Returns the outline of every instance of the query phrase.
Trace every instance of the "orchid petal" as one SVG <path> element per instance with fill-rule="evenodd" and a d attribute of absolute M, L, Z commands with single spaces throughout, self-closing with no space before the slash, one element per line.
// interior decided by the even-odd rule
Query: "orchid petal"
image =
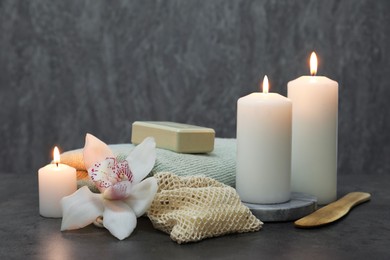
<path fill-rule="evenodd" d="M 96 162 L 99 162 L 104 160 L 108 157 L 114 157 L 114 155 L 110 148 L 103 142 L 94 136 L 90 134 L 87 134 L 86 136 L 84 149 L 83 150 L 83 158 L 86 170 L 93 166 Z"/>
<path fill-rule="evenodd" d="M 155 163 L 156 159 L 156 151 L 155 149 L 156 145 L 155 141 L 153 137 L 146 137 L 143 142 L 138 145 L 134 148 L 126 159 L 128 161 L 130 169 L 134 176 L 134 183 L 138 183 L 148 175 L 152 169 Z"/>
<path fill-rule="evenodd" d="M 101 194 L 96 194 L 91 192 L 88 187 L 84 186 L 75 192 L 71 195 L 62 198 L 61 202 L 63 214 L 61 229 L 61 231 L 68 230 L 78 229 L 86 226 L 94 222 L 96 218 L 103 214 L 104 208 L 102 199 Z"/>
<path fill-rule="evenodd" d="M 154 198 L 158 188 L 158 186 L 156 178 L 152 177 L 151 177 L 144 180 L 138 184 L 134 185 L 131 195 L 125 201 L 133 210 L 137 217 L 139 217 L 143 215 L 149 208 Z"/>
<path fill-rule="evenodd" d="M 127 238 L 132 232 L 136 226 L 137 220 L 135 215 L 131 208 L 127 204 L 122 201 L 118 200 L 104 200 L 104 205 L 105 207 L 103 215 L 103 223 L 104 227 L 108 229 L 112 235 L 121 240 Z"/>
<path fill-rule="evenodd" d="M 132 190 L 132 183 L 129 181 L 123 181 L 116 183 L 112 186 L 108 188 L 104 191 L 103 196 L 105 199 L 116 200 L 121 200 L 127 198 L 130 194 Z"/>

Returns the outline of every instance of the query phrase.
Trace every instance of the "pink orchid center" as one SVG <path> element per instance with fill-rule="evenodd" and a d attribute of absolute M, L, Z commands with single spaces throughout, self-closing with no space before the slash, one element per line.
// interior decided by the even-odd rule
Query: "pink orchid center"
<path fill-rule="evenodd" d="M 100 192 L 104 192 L 108 188 L 113 186 L 121 182 L 126 182 L 132 184 L 134 177 L 131 171 L 127 161 L 119 162 L 113 157 L 108 157 L 103 161 L 95 164 L 88 170 L 90 177 Z M 117 188 L 121 187 L 123 185 L 117 185 Z"/>

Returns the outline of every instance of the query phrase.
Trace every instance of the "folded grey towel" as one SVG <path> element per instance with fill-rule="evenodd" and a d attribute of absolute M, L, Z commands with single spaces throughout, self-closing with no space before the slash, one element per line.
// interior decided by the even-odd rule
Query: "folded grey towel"
<path fill-rule="evenodd" d="M 151 176 L 159 172 L 171 172 L 179 176 L 191 176 L 198 175 L 209 177 L 230 186 L 235 187 L 236 155 L 236 139 L 216 138 L 213 152 L 206 154 L 183 154 L 157 148 L 156 151 L 157 156 L 155 165 L 150 175 Z M 61 155 L 61 162 L 75 168 L 78 172 L 78 178 L 80 182 L 89 182 L 81 176 L 87 176 L 83 160 L 82 149 L 76 149 L 78 150 L 67 151 Z M 120 160 L 124 160 L 135 146 L 132 144 L 114 144 L 109 146 L 112 150 L 115 156 Z"/>

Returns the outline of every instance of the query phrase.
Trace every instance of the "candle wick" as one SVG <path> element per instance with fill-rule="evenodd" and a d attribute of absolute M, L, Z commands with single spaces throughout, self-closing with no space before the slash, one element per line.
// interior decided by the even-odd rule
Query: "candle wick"
<path fill-rule="evenodd" d="M 58 167 L 58 162 L 56 162 L 56 166 Z"/>

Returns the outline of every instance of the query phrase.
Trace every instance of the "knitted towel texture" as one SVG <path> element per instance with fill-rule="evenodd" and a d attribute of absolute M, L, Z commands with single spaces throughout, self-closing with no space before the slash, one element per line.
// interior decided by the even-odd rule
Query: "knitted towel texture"
<path fill-rule="evenodd" d="M 260 230 L 263 223 L 255 217 L 247 207 L 242 204 L 236 191 L 232 188 L 208 177 L 196 176 L 181 177 L 170 173 L 159 173 L 154 176 L 158 181 L 159 188 L 150 208 L 147 213 L 155 228 L 167 233 L 170 235 L 171 239 L 179 243 L 195 242 L 207 238 L 219 236 L 226 234 L 233 233 L 251 232 Z"/>
<path fill-rule="evenodd" d="M 235 186 L 235 176 L 236 166 L 235 162 L 236 158 L 236 139 L 216 138 L 213 152 L 206 154 L 183 154 L 157 148 L 156 151 L 157 156 L 156 163 L 150 175 L 154 175 L 158 172 L 171 172 L 180 176 L 190 176 L 199 175 L 206 176 L 233 187 Z M 94 184 L 89 181 L 87 172 L 84 165 L 83 158 L 82 149 L 77 149 L 61 154 L 61 162 L 76 168 L 78 178 L 79 186 L 87 185 L 92 189 L 94 188 Z M 132 144 L 117 144 L 115 145 L 109 145 L 110 148 L 119 161 L 123 161 L 134 147 Z"/>

